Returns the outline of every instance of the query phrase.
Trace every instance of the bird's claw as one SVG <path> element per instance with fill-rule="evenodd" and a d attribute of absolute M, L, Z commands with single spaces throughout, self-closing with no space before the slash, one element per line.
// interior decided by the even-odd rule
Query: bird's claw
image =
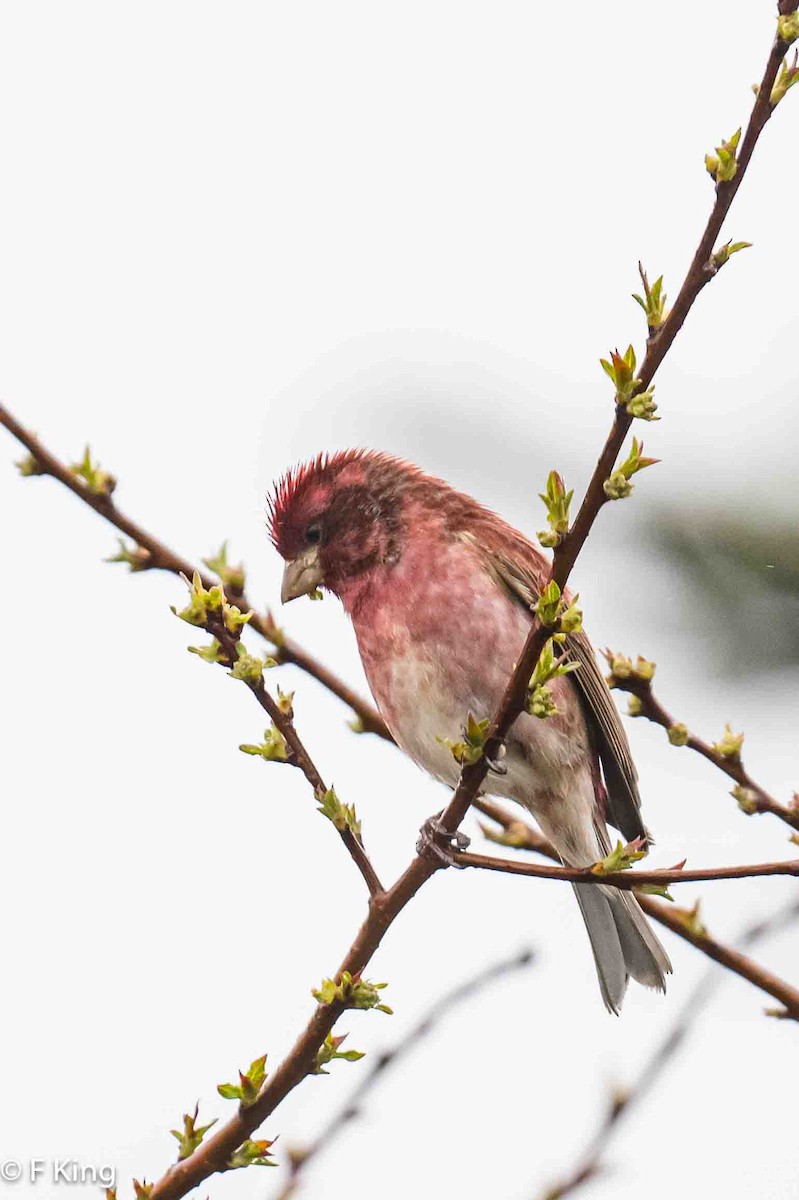
<path fill-rule="evenodd" d="M 420 835 L 416 848 L 417 854 L 431 858 L 443 867 L 454 866 L 462 869 L 460 864 L 455 861 L 453 856 L 455 852 L 466 850 L 470 844 L 470 837 L 458 830 L 453 833 L 445 829 L 438 816 L 426 819 L 420 830 Z"/>
<path fill-rule="evenodd" d="M 494 774 L 499 776 L 503 776 L 507 775 L 508 768 L 505 761 L 506 749 L 503 743 L 498 749 L 495 759 L 491 759 L 486 756 L 486 761 L 489 771 Z"/>

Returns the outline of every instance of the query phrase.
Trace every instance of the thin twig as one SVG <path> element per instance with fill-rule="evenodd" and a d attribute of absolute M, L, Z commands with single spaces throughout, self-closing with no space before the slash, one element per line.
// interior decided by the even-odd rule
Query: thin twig
<path fill-rule="evenodd" d="M 732 180 L 717 183 L 715 203 L 677 298 L 665 321 L 648 339 L 646 354 L 638 375 L 641 391 L 648 388 L 701 291 L 719 269 L 712 259 L 713 247 L 749 164 L 755 145 L 772 112 L 770 101 L 771 92 L 788 45 L 776 38 L 771 49 L 739 153 L 737 170 Z M 523 710 L 529 681 L 552 629 L 544 626 L 536 615 L 533 621 L 524 647 L 489 728 L 482 758 L 464 767 L 457 787 L 440 820 L 444 829 L 455 833 L 486 779 L 490 762 L 497 761 L 509 730 Z M 611 474 L 620 450 L 634 419 L 623 404 L 617 404 L 611 431 L 594 470 L 574 524 L 555 549 L 547 585 L 553 581 L 564 591 L 572 569 L 599 512 L 608 500 L 603 485 Z M 789 5 L 780 11 L 795 11 L 799 0 L 782 0 Z"/>
<path fill-rule="evenodd" d="M 314 1068 L 317 1052 L 346 1006 L 341 1002 L 319 1003 L 291 1051 L 267 1081 L 253 1104 L 242 1108 L 186 1158 L 174 1165 L 150 1190 L 150 1200 L 177 1200 L 216 1171 L 225 1170 L 234 1152 Z M 786 46 L 778 41 L 771 51 L 763 81 L 744 139 L 735 180 L 718 186 L 714 209 L 670 317 L 650 340 L 640 375 L 641 386 L 647 387 L 699 293 L 712 274 L 710 256 L 716 236 L 746 170 L 755 143 L 770 114 L 769 97 Z M 488 771 L 488 760 L 496 760 L 509 728 L 522 711 L 528 682 L 550 631 L 536 618 L 499 708 L 490 727 L 482 759 L 464 769 L 458 785 L 441 819 L 444 828 L 454 833 L 477 795 Z M 371 896 L 369 913 L 339 969 L 338 980 L 345 971 L 358 977 L 378 947 L 387 929 L 414 895 L 441 865 L 418 855 L 391 889 Z M 613 466 L 632 420 L 626 410 L 617 404 L 612 430 L 597 464 L 573 528 L 555 552 L 551 576 L 563 591 L 576 558 L 605 500 L 603 485 Z M 141 531 L 131 523 L 123 527 L 109 497 L 93 497 L 88 503 L 104 516 L 114 513 L 117 526 L 138 542 Z M 777 980 L 783 993 L 790 992 L 789 1003 L 756 977 L 752 980 L 782 1000 L 792 1015 L 799 1015 L 799 995 Z M 87 500 L 85 490 L 70 474 L 70 480 L 56 473 L 64 484 Z M 18 437 L 19 428 L 5 409 L 0 409 L 0 421 Z M 783 11 L 795 11 L 798 0 L 781 0 Z M 36 458 L 35 444 L 20 438 Z M 712 952 L 716 943 L 702 948 L 713 957 L 719 957 Z M 49 470 L 46 459 L 37 460 Z M 738 973 L 747 975 L 739 963 Z M 165 550 L 159 543 L 154 552 Z"/>
<path fill-rule="evenodd" d="M 465 852 L 452 852 L 455 865 L 539 878 L 604 885 L 630 890 L 649 885 L 658 886 L 669 886 L 680 883 L 725 880 L 784 875 L 799 876 L 799 860 L 793 860 L 725 867 L 698 869 L 671 868 L 646 870 L 637 868 L 627 872 L 595 871 L 592 867 L 578 868 L 563 866 L 550 866 Z"/>
<path fill-rule="evenodd" d="M 799 804 L 793 807 L 782 804 L 753 779 L 744 766 L 739 753 L 728 755 L 722 754 L 712 745 L 680 726 L 655 696 L 650 682 L 633 677 L 622 679 L 612 675 L 615 689 L 634 695 L 639 702 L 639 711 L 630 715 L 643 717 L 669 731 L 680 730 L 683 740 L 678 740 L 677 745 L 685 745 L 705 758 L 735 782 L 742 791 L 734 794 L 742 810 L 750 815 L 767 813 L 775 816 L 799 832 Z"/>
<path fill-rule="evenodd" d="M 172 550 L 155 536 L 121 511 L 111 496 L 92 492 L 78 476 L 31 432 L 22 425 L 4 405 L 0 404 L 0 423 L 28 450 L 40 469 L 40 474 L 51 475 L 145 552 L 137 566 L 138 571 L 158 569 L 191 579 L 196 571 L 207 589 L 216 581 L 189 561 Z M 375 708 L 297 643 L 285 635 L 269 613 L 263 614 L 257 611 L 243 592 L 229 594 L 229 599 L 243 609 L 253 609 L 253 615 L 250 625 L 271 644 L 273 656 L 279 663 L 295 665 L 318 681 L 356 713 L 364 730 L 392 740 L 384 722 Z"/>
<path fill-rule="evenodd" d="M 264 685 L 263 677 L 244 680 L 249 689 L 266 712 L 287 743 L 290 756 L 289 761 L 300 769 L 311 786 L 315 797 L 321 801 L 328 788 L 298 734 L 292 716 L 281 708 Z M 363 877 L 372 896 L 383 891 L 383 886 L 367 854 L 360 836 L 348 827 L 340 828 L 336 825 L 339 835 Z M 237 642 L 230 634 L 221 619 L 208 619 L 205 629 L 217 639 L 230 665 L 236 660 Z"/>
<path fill-rule="evenodd" d="M 687 910 L 638 891 L 636 900 L 647 915 L 727 969 L 745 979 L 780 1002 L 784 1007 L 783 1016 L 799 1022 L 799 990 L 777 976 L 758 963 L 714 939 L 697 918 L 696 909 Z M 483 826 L 483 830 L 490 839 L 520 850 L 529 850 L 559 862 L 557 853 L 549 841 L 525 821 L 511 814 L 500 804 L 493 802 L 482 807 L 504 832 L 500 835 Z"/>
<path fill-rule="evenodd" d="M 643 1101 L 651 1092 L 677 1053 L 685 1046 L 689 1034 L 706 1008 L 725 977 L 711 968 L 705 972 L 685 1003 L 669 1030 L 648 1058 L 632 1083 L 612 1094 L 597 1129 L 584 1150 L 575 1169 L 540 1195 L 542 1200 L 563 1200 L 600 1174 L 609 1144 L 632 1109 L 640 1107 Z M 775 913 L 752 924 L 736 941 L 737 949 L 744 950 L 767 937 L 774 935 L 799 918 L 799 901 L 795 899 Z"/>
<path fill-rule="evenodd" d="M 535 959 L 531 949 L 526 949 L 510 958 L 491 965 L 440 997 L 398 1043 L 379 1054 L 361 1075 L 359 1082 L 344 1106 L 335 1113 L 312 1142 L 302 1150 L 292 1150 L 290 1154 L 290 1176 L 274 1200 L 288 1200 L 295 1193 L 298 1177 L 312 1159 L 327 1151 L 334 1140 L 344 1131 L 348 1124 L 360 1116 L 367 1096 L 382 1082 L 387 1072 L 395 1067 L 413 1051 L 416 1047 L 454 1007 L 459 1006 L 472 999 L 477 993 L 513 972 L 529 966 Z"/>

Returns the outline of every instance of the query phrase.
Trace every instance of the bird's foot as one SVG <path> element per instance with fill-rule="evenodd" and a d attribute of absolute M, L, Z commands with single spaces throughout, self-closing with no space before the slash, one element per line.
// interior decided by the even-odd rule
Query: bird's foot
<path fill-rule="evenodd" d="M 498 750 L 495 759 L 491 759 L 486 756 L 486 760 L 490 772 L 499 776 L 506 776 L 508 769 L 505 761 L 506 753 L 506 748 L 503 743 Z"/>
<path fill-rule="evenodd" d="M 416 846 L 417 853 L 421 856 L 431 858 L 440 865 L 447 867 L 452 866 L 461 867 L 453 858 L 455 852 L 466 850 L 470 844 L 470 838 L 460 830 L 452 833 L 443 827 L 439 816 L 428 818 L 421 827 L 419 839 Z"/>

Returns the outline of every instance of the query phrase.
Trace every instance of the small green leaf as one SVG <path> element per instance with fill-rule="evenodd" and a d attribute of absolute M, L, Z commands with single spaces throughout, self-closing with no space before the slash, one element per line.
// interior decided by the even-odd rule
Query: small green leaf
<path fill-rule="evenodd" d="M 245 572 L 242 564 L 230 564 L 228 560 L 227 541 L 224 541 L 216 555 L 202 559 L 204 565 L 211 571 L 219 577 L 225 589 L 235 594 L 241 595 L 244 591 L 245 581 Z"/>
<path fill-rule="evenodd" d="M 146 549 L 137 545 L 130 547 L 120 537 L 118 541 L 119 549 L 116 554 L 105 559 L 106 563 L 122 563 L 127 564 L 131 572 L 137 572 L 149 569 L 152 564 L 151 553 Z"/>
<path fill-rule="evenodd" d="M 169 1131 L 177 1140 L 179 1144 L 178 1161 L 188 1158 L 197 1148 L 201 1143 L 206 1133 L 218 1122 L 214 1119 L 204 1126 L 196 1126 L 198 1114 L 198 1105 L 196 1105 L 193 1114 L 184 1114 L 183 1118 L 184 1126 L 182 1131 L 174 1130 Z"/>
<path fill-rule="evenodd" d="M 29 454 L 14 463 L 21 476 L 26 478 L 45 475 L 49 473 L 46 467 L 32 454 Z"/>
<path fill-rule="evenodd" d="M 337 1059 L 353 1062 L 357 1061 L 364 1057 L 364 1053 L 356 1050 L 340 1051 L 339 1048 L 348 1035 L 334 1036 L 331 1031 L 327 1036 L 324 1043 L 317 1052 L 315 1065 L 312 1074 L 329 1074 L 324 1068 L 330 1062 Z"/>
<path fill-rule="evenodd" d="M 85 448 L 83 459 L 78 463 L 74 463 L 69 467 L 74 476 L 82 481 L 89 492 L 97 496 L 110 497 L 115 489 L 117 481 L 111 474 L 105 471 L 96 463 L 92 461 L 88 444 Z"/>
<path fill-rule="evenodd" d="M 288 762 L 290 757 L 288 745 L 283 735 L 274 724 L 265 731 L 263 743 L 257 744 L 241 744 L 239 748 L 241 752 L 253 756 L 259 756 L 268 761 Z"/>
<path fill-rule="evenodd" d="M 796 83 L 799 78 L 799 51 L 795 50 L 793 58 L 789 65 L 787 57 L 783 60 L 776 80 L 770 95 L 770 104 L 773 109 L 783 99 L 786 94 Z"/>
<path fill-rule="evenodd" d="M 360 842 L 361 836 L 361 823 L 357 818 L 354 806 L 343 803 L 338 797 L 333 787 L 321 794 L 317 794 L 316 798 L 319 803 L 318 811 L 328 818 L 339 832 L 349 830 Z"/>
<path fill-rule="evenodd" d="M 635 862 L 645 857 L 647 852 L 643 838 L 638 838 L 626 845 L 618 840 L 614 849 L 603 859 L 591 866 L 591 873 L 598 876 L 630 869 Z"/>
<path fill-rule="evenodd" d="M 716 743 L 712 744 L 712 749 L 720 756 L 731 762 L 736 763 L 740 762 L 740 754 L 745 736 L 743 733 L 734 734 L 731 727 L 727 722 L 723 737 Z"/>
<path fill-rule="evenodd" d="M 227 1168 L 231 1170 L 254 1166 L 277 1166 L 270 1152 L 270 1148 L 274 1144 L 274 1140 L 255 1140 L 247 1139 L 234 1153 L 228 1161 Z"/>
<path fill-rule="evenodd" d="M 375 1009 L 391 1015 L 394 1010 L 380 1001 L 380 992 L 387 987 L 387 983 L 372 983 L 362 979 L 360 975 L 353 976 L 350 972 L 343 971 L 339 982 L 329 979 L 323 980 L 319 989 L 312 989 L 312 994 L 319 1004 L 329 1005 L 335 1003 L 341 1004 L 344 1008 L 365 1009 Z"/>
<path fill-rule="evenodd" d="M 239 1084 L 224 1083 L 217 1086 L 217 1090 L 220 1096 L 225 1099 L 238 1099 L 243 1107 L 250 1107 L 258 1097 L 266 1078 L 265 1063 L 267 1055 L 263 1055 L 252 1062 L 246 1073 L 239 1072 Z"/>

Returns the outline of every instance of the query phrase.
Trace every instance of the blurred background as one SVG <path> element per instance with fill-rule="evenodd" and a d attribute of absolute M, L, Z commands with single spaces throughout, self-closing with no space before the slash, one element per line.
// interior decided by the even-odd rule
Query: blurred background
<path fill-rule="evenodd" d="M 744 122 L 773 37 L 773 4 L 677 0 L 669 6 L 495 3 L 175 3 L 8 5 L 0 15 L 0 228 L 0 395 L 60 455 L 77 461 L 86 442 L 118 479 L 119 506 L 194 560 L 229 540 L 259 606 L 277 606 L 281 566 L 265 535 L 265 492 L 289 465 L 320 450 L 366 444 L 404 456 L 471 492 L 531 535 L 545 523 L 538 495 L 552 466 L 581 494 L 612 418 L 611 394 L 597 360 L 613 346 L 644 345 L 637 260 L 675 296 L 713 200 L 702 156 Z M 248 693 L 185 652 L 195 637 L 168 612 L 184 595 L 178 580 L 103 564 L 117 547 L 113 531 L 50 479 L 21 480 L 12 465 L 20 449 L 0 430 L 2 719 L 4 1017 L 0 1037 L 2 1155 L 114 1164 L 125 1197 L 131 1176 L 158 1178 L 176 1151 L 170 1132 L 199 1097 L 205 1119 L 231 1112 L 215 1088 L 265 1050 L 276 1065 L 313 1009 L 309 990 L 334 971 L 363 914 L 362 882 L 297 775 L 239 754 L 238 743 L 258 740 L 264 724 Z M 574 574 L 594 643 L 658 660 L 658 695 L 677 717 L 713 740 L 727 721 L 746 732 L 746 765 L 783 801 L 797 785 L 799 554 L 796 238 L 798 96 L 790 94 L 765 132 L 724 236 L 753 242 L 705 289 L 656 382 L 662 422 L 635 430 L 663 464 L 639 477 L 632 499 L 604 510 Z M 704 971 L 707 961 L 664 933 L 676 970 L 666 998 L 632 987 L 620 1020 L 605 1015 L 571 889 L 543 881 L 449 871 L 435 878 L 394 927 L 371 967 L 396 1015 L 354 1014 L 341 1027 L 370 1057 L 403 1035 L 436 996 L 491 961 L 531 943 L 539 962 L 456 1011 L 375 1096 L 363 1119 L 308 1171 L 300 1195 L 334 1200 L 356 1188 L 395 1200 L 409 1193 L 532 1200 L 574 1163 L 612 1088 L 630 1080 Z M 766 997 L 730 976 L 654 1095 L 631 1117 L 586 1197 L 663 1200 L 673 1194 L 796 1197 L 794 1025 L 763 1018 Z M 297 724 L 325 776 L 357 807 L 377 870 L 390 880 L 408 863 L 422 819 L 443 806 L 444 792 L 378 739 L 350 735 L 345 709 L 308 679 L 281 668 L 281 686 L 296 689 Z M 791 855 L 783 826 L 740 813 L 721 774 L 641 721 L 628 723 L 656 845 L 651 865 L 715 865 Z M 356 1083 L 360 1067 L 340 1063 L 298 1088 L 264 1129 L 279 1159 L 311 1138 Z M 793 895 L 794 881 L 763 879 L 677 888 L 681 905 L 701 897 L 707 926 L 725 940 Z M 281 614 L 288 632 L 363 689 L 352 630 L 331 598 Z M 213 1197 L 272 1196 L 279 1174 L 250 1170 L 210 1181 Z M 797 982 L 796 928 L 757 948 L 755 957 Z M 45 1193 L 22 1180 L 14 1195 Z"/>

